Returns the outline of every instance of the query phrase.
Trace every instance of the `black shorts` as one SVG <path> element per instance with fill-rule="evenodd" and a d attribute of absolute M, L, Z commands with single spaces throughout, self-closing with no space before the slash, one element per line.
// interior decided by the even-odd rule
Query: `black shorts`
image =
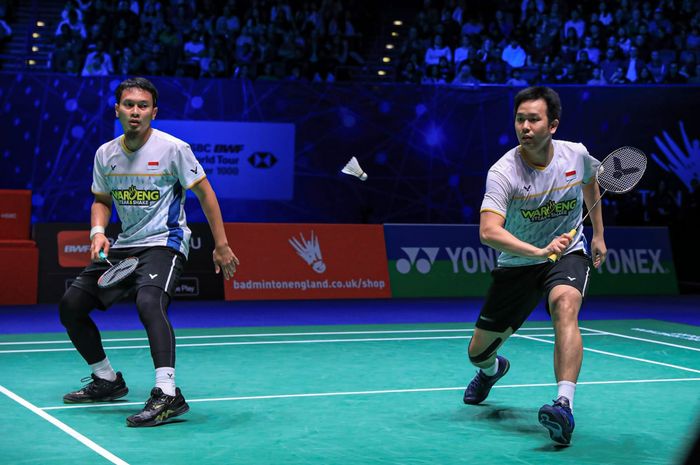
<path fill-rule="evenodd" d="M 104 289 L 97 286 L 97 279 L 111 266 L 106 262 L 101 261 L 92 263 L 85 268 L 71 285 L 85 291 L 97 298 L 101 304 L 101 309 L 105 309 L 120 300 L 134 295 L 143 286 L 155 286 L 160 288 L 171 296 L 173 295 L 183 269 L 186 260 L 183 254 L 171 248 L 163 246 L 151 247 L 115 248 L 110 249 L 108 258 L 113 264 L 127 257 L 134 256 L 139 257 L 139 263 L 134 273 L 121 282 L 112 287 Z"/>
<path fill-rule="evenodd" d="M 514 267 L 496 267 L 492 272 L 492 282 L 486 296 L 485 302 L 478 319 L 475 326 L 485 330 L 503 332 L 510 328 L 515 331 L 523 324 L 543 297 L 548 295 L 552 288 L 558 285 L 567 285 L 576 288 L 584 298 L 588 287 L 592 263 L 590 257 L 580 251 L 576 251 L 563 256 L 555 263 L 544 263 L 535 265 Z M 547 302 L 547 311 L 549 314 L 549 307 Z"/>

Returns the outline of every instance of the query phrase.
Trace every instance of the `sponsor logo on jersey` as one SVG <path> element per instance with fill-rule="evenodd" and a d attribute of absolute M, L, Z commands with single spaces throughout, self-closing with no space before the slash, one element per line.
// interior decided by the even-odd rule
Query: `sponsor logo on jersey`
<path fill-rule="evenodd" d="M 524 219 L 534 222 L 538 222 L 557 217 L 567 215 L 577 207 L 577 199 L 572 199 L 570 200 L 564 200 L 557 202 L 551 200 L 547 203 L 535 209 L 529 210 L 521 209 L 521 213 Z"/>
<path fill-rule="evenodd" d="M 151 205 L 160 199 L 160 191 L 157 189 L 141 189 L 137 188 L 132 184 L 128 189 L 118 190 L 112 190 L 112 198 L 122 205 L 145 206 Z"/>

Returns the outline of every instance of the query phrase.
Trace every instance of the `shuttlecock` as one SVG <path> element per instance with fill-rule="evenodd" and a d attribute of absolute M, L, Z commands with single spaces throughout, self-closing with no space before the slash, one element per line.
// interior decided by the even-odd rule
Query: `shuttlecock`
<path fill-rule="evenodd" d="M 360 166 L 358 160 L 353 156 L 341 171 L 345 174 L 351 175 L 359 178 L 360 180 L 365 181 L 368 177 L 367 173 L 364 172 Z"/>

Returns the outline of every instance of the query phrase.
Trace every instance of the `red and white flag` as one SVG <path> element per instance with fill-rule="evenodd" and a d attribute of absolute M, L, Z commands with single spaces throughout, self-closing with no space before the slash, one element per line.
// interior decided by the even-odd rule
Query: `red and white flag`
<path fill-rule="evenodd" d="M 577 174 L 576 170 L 572 170 L 565 172 L 566 182 L 569 182 L 576 179 L 577 178 Z"/>
<path fill-rule="evenodd" d="M 159 162 L 157 161 L 148 161 L 147 165 L 147 169 L 150 170 L 157 170 L 159 167 Z"/>

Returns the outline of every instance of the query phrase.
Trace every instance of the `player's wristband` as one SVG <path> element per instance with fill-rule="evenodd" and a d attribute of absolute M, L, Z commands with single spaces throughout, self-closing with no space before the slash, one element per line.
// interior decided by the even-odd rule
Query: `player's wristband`
<path fill-rule="evenodd" d="M 91 242 L 92 241 L 95 235 L 98 234 L 105 234 L 105 228 L 102 226 L 95 226 L 91 228 L 89 237 L 90 237 Z"/>

